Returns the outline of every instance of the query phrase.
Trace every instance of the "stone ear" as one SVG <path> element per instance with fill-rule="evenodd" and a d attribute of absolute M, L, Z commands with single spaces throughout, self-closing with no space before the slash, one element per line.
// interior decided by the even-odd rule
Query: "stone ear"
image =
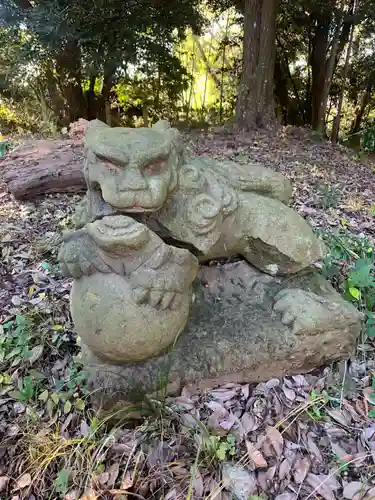
<path fill-rule="evenodd" d="M 162 131 L 164 131 L 170 129 L 171 129 L 171 124 L 166 120 L 159 120 L 154 124 L 153 123 L 152 128 Z"/>
<path fill-rule="evenodd" d="M 104 129 L 111 128 L 107 124 L 97 119 L 96 119 L 89 121 L 88 129 Z"/>

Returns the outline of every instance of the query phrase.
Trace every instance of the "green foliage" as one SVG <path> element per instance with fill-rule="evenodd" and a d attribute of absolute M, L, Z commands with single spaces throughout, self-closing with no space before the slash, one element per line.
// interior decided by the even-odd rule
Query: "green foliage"
<path fill-rule="evenodd" d="M 23 361 L 33 361 L 33 360 L 40 349 L 40 344 L 36 344 L 37 339 L 33 331 L 33 322 L 31 318 L 21 315 L 17 315 L 15 321 L 10 321 L 2 325 L 0 333 L 0 366 L 10 363 L 13 368 L 18 365 Z"/>
<path fill-rule="evenodd" d="M 4 157 L 9 151 L 10 150 L 10 146 L 9 142 L 2 140 L 0 140 L 0 158 Z"/>
<path fill-rule="evenodd" d="M 369 153 L 374 153 L 375 151 L 375 121 L 365 129 L 363 133 L 362 142 L 362 148 L 364 152 Z"/>
<path fill-rule="evenodd" d="M 66 494 L 68 490 L 69 482 L 69 473 L 66 469 L 62 469 L 58 474 L 54 482 L 54 486 L 56 493 Z"/>
<path fill-rule="evenodd" d="M 234 436 L 230 434 L 224 437 L 213 435 L 208 434 L 203 437 L 200 435 L 195 436 L 200 445 L 202 454 L 209 463 L 214 462 L 220 461 L 224 461 L 230 457 L 235 456 L 236 452 L 236 445 Z"/>
<path fill-rule="evenodd" d="M 34 419 L 38 420 L 37 414 L 33 409 L 40 405 L 51 415 L 55 413 L 62 414 L 67 414 L 71 412 L 84 411 L 86 406 L 85 401 L 87 392 L 86 385 L 87 373 L 82 364 L 78 359 L 73 358 L 65 369 L 65 375 L 63 379 L 50 378 L 47 370 L 45 374 L 39 362 L 39 370 L 34 367 L 46 352 L 51 353 L 50 348 L 57 349 L 54 345 L 64 349 L 64 343 L 71 341 L 62 326 L 57 324 L 52 324 L 51 331 L 45 330 L 42 325 L 37 325 L 41 318 L 28 315 L 19 315 L 14 319 L 0 326 L 0 365 L 2 372 L 0 376 L 0 388 L 14 400 L 22 402 L 30 407 L 30 415 L 34 414 Z"/>
<path fill-rule="evenodd" d="M 40 121 L 65 125 L 81 116 L 91 118 L 106 119 L 105 102 L 109 101 L 113 112 L 113 119 L 117 121 L 116 110 L 126 113 L 126 108 L 119 109 L 118 94 L 113 90 L 119 82 L 132 88 L 136 98 L 144 108 L 152 107 L 155 114 L 159 115 L 168 111 L 172 100 L 176 100 L 186 82 L 186 73 L 179 58 L 174 54 L 174 47 L 184 38 L 186 27 L 191 27 L 195 33 L 199 31 L 201 19 L 197 0 L 185 0 L 175 3 L 165 0 L 155 3 L 144 0 L 130 2 L 95 0 L 89 8 L 77 0 L 66 3 L 58 0 L 37 1 L 29 4 L 10 0 L 4 6 L 4 15 L 8 23 L 0 31 L 0 81 L 2 62 L 4 67 L 3 78 L 3 95 L 8 97 L 17 94 L 17 100 L 26 95 L 29 102 L 37 104 Z M 125 108 L 134 107 L 134 99 L 127 100 Z"/>
<path fill-rule="evenodd" d="M 364 314 L 364 330 L 365 336 L 375 337 L 375 316 L 374 312 L 375 300 L 375 294 L 374 265 L 375 259 L 374 250 L 369 240 L 365 237 L 354 235 L 347 233 L 322 233 L 323 238 L 330 249 L 330 253 L 324 260 L 323 274 L 332 281 L 338 290 Z"/>
<path fill-rule="evenodd" d="M 323 184 L 318 186 L 317 190 L 318 192 L 318 196 L 316 204 L 319 208 L 326 210 L 330 208 L 334 208 L 338 205 L 339 201 L 339 193 L 335 187 L 329 184 Z"/>
<path fill-rule="evenodd" d="M 324 420 L 325 416 L 324 408 L 331 400 L 330 396 L 328 395 L 327 391 L 312 390 L 310 393 L 310 397 L 311 403 L 307 409 L 307 413 L 311 419 L 316 421 L 320 421 Z"/>

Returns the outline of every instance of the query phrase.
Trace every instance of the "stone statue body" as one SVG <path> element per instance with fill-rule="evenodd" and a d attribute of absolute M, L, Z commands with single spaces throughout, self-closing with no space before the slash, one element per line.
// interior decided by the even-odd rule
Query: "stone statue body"
<path fill-rule="evenodd" d="M 115 212 L 130 214 L 150 214 L 169 231 L 172 237 L 191 244 L 207 259 L 211 259 L 239 254 L 265 272 L 272 274 L 285 274 L 298 271 L 323 257 L 323 247 L 306 222 L 285 204 L 290 201 L 292 190 L 288 181 L 280 175 L 257 164 L 242 166 L 232 162 L 219 163 L 206 158 L 186 158 L 182 150 L 180 135 L 165 122 L 158 122 L 154 128 L 134 129 L 119 128 L 112 129 L 100 122 L 92 122 L 86 137 L 87 160 L 85 169 L 89 190 L 89 219 Z"/>
<path fill-rule="evenodd" d="M 99 359 L 118 364 L 139 362 L 156 356 L 174 342 L 187 323 L 192 296 L 192 285 L 198 273 L 199 262 L 236 255 L 240 255 L 262 272 L 270 276 L 294 274 L 324 257 L 324 247 L 306 222 L 287 205 L 292 193 L 290 183 L 280 175 L 257 164 L 241 166 L 233 162 L 216 162 L 208 158 L 186 158 L 178 131 L 162 120 L 151 128 L 111 128 L 96 120 L 90 123 L 86 135 L 84 172 L 88 188 L 87 197 L 77 215 L 77 231 L 66 235 L 60 253 L 60 260 L 64 273 L 75 278 L 71 295 L 72 315 L 77 330 L 84 342 Z M 311 292 L 294 287 L 284 289 L 274 297 L 273 313 L 281 314 L 283 324 L 288 325 L 293 333 L 319 331 L 332 314 L 346 316 L 342 303 L 332 305 L 325 299 Z"/>

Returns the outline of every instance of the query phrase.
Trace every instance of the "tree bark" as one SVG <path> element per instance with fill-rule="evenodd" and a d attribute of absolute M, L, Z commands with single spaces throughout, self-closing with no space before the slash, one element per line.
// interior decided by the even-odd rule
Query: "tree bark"
<path fill-rule="evenodd" d="M 372 85 L 369 85 L 367 89 L 363 93 L 361 97 L 360 103 L 355 112 L 355 118 L 352 123 L 350 131 L 350 134 L 355 134 L 359 132 L 361 128 L 362 121 L 365 114 L 365 111 L 370 101 L 372 89 Z"/>
<path fill-rule="evenodd" d="M 81 53 L 80 48 L 76 42 L 70 41 L 62 48 L 56 56 L 56 72 L 61 92 L 66 102 L 65 119 L 66 125 L 75 121 L 80 118 L 87 118 L 87 102 L 82 87 L 81 60 Z"/>
<path fill-rule="evenodd" d="M 102 99 L 104 103 L 105 121 L 107 125 L 111 126 L 112 118 L 110 98 L 111 90 L 114 84 L 115 66 L 112 61 L 109 61 L 107 66 L 104 71 L 103 83 L 102 88 L 101 95 L 102 93 Z"/>
<path fill-rule="evenodd" d="M 353 15 L 349 16 L 350 21 L 344 19 L 344 14 L 345 0 L 342 0 L 335 20 L 333 20 L 334 12 L 334 2 L 328 8 L 328 9 L 316 15 L 316 26 L 311 57 L 312 73 L 312 118 L 311 123 L 314 130 L 323 135 L 325 132 L 325 123 L 326 109 L 333 76 L 335 71 L 340 54 L 349 36 L 351 24 L 353 21 Z M 335 25 L 332 42 L 329 42 L 329 34 L 332 29 L 333 21 Z M 351 5 L 349 9 L 353 7 L 353 0 L 350 0 Z M 328 59 L 326 56 L 328 52 Z"/>
<path fill-rule="evenodd" d="M 331 139 L 332 143 L 337 143 L 339 136 L 340 123 L 341 119 L 341 114 L 344 98 L 344 93 L 346 85 L 346 81 L 348 76 L 352 45 L 353 45 L 354 29 L 354 24 L 352 24 L 350 30 L 347 50 L 345 59 L 343 79 L 343 84 L 340 93 L 339 98 L 336 115 L 335 116 L 333 122 L 331 134 Z M 355 0 L 355 3 L 353 7 L 353 14 L 356 12 L 357 0 Z"/>
<path fill-rule="evenodd" d="M 31 199 L 41 195 L 52 193 L 82 192 L 86 190 L 86 185 L 82 170 L 84 160 L 82 146 L 68 140 L 62 141 L 41 141 L 29 142 L 11 153 L 0 162 L 0 175 L 3 182 L 7 184 L 8 189 L 16 199 Z"/>
<path fill-rule="evenodd" d="M 283 78 L 285 81 L 286 90 L 283 91 L 286 92 L 286 108 L 287 112 L 286 119 L 287 119 L 286 123 L 298 126 L 301 126 L 306 124 L 305 110 L 297 87 L 294 79 L 291 73 L 289 62 L 286 52 L 280 39 L 276 35 L 276 39 L 279 49 L 276 54 L 275 73 L 275 94 L 278 95 L 278 83 L 277 74 L 279 74 L 279 78 Z M 292 87 L 295 98 L 295 105 L 290 101 L 288 89 L 289 87 L 287 83 L 289 81 Z M 300 114 L 300 117 L 297 115 Z"/>
<path fill-rule="evenodd" d="M 98 114 L 98 110 L 97 101 L 95 93 L 95 87 L 97 76 L 95 75 L 90 76 L 90 81 L 89 88 L 86 92 L 87 110 L 87 119 L 90 120 L 97 118 Z"/>
<path fill-rule="evenodd" d="M 239 85 L 236 112 L 236 121 L 239 126 L 245 128 L 264 127 L 270 125 L 275 119 L 275 111 L 273 90 L 274 86 L 274 73 L 276 50 L 275 36 L 276 24 L 276 14 L 277 0 L 245 0 L 244 21 L 243 66 L 241 80 Z"/>

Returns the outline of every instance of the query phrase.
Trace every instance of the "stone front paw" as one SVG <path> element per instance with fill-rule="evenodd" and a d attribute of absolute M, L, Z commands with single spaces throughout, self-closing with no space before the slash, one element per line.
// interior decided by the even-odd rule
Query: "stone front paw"
<path fill-rule="evenodd" d="M 195 278 L 198 270 L 198 260 L 187 250 L 171 247 L 163 243 L 156 249 L 154 254 L 142 266 L 130 274 L 130 281 L 133 287 L 133 296 L 137 303 L 147 303 L 151 306 L 163 309 L 173 309 L 178 308 L 185 295 L 191 293 L 191 284 Z"/>
<path fill-rule="evenodd" d="M 184 297 L 183 293 L 176 292 L 164 290 L 153 289 L 146 287 L 139 286 L 133 289 L 133 297 L 134 301 L 138 304 L 147 304 L 154 308 L 158 308 L 163 310 L 170 309 L 177 309 L 182 302 Z"/>
<path fill-rule="evenodd" d="M 102 258 L 96 246 L 88 235 L 85 229 L 81 229 L 76 231 L 71 231 L 63 236 L 63 242 L 59 252 L 58 259 L 61 271 L 64 276 L 78 279 L 85 275 L 88 276 L 96 272 L 108 273 L 111 269 Z"/>
<path fill-rule="evenodd" d="M 311 292 L 300 289 L 291 288 L 280 291 L 275 297 L 274 311 L 282 314 L 281 320 L 283 324 L 290 326 L 293 334 L 300 334 L 307 333 L 312 334 L 328 327 L 332 322 L 337 321 L 342 322 L 344 316 L 348 313 L 342 304 L 329 301 Z"/>

